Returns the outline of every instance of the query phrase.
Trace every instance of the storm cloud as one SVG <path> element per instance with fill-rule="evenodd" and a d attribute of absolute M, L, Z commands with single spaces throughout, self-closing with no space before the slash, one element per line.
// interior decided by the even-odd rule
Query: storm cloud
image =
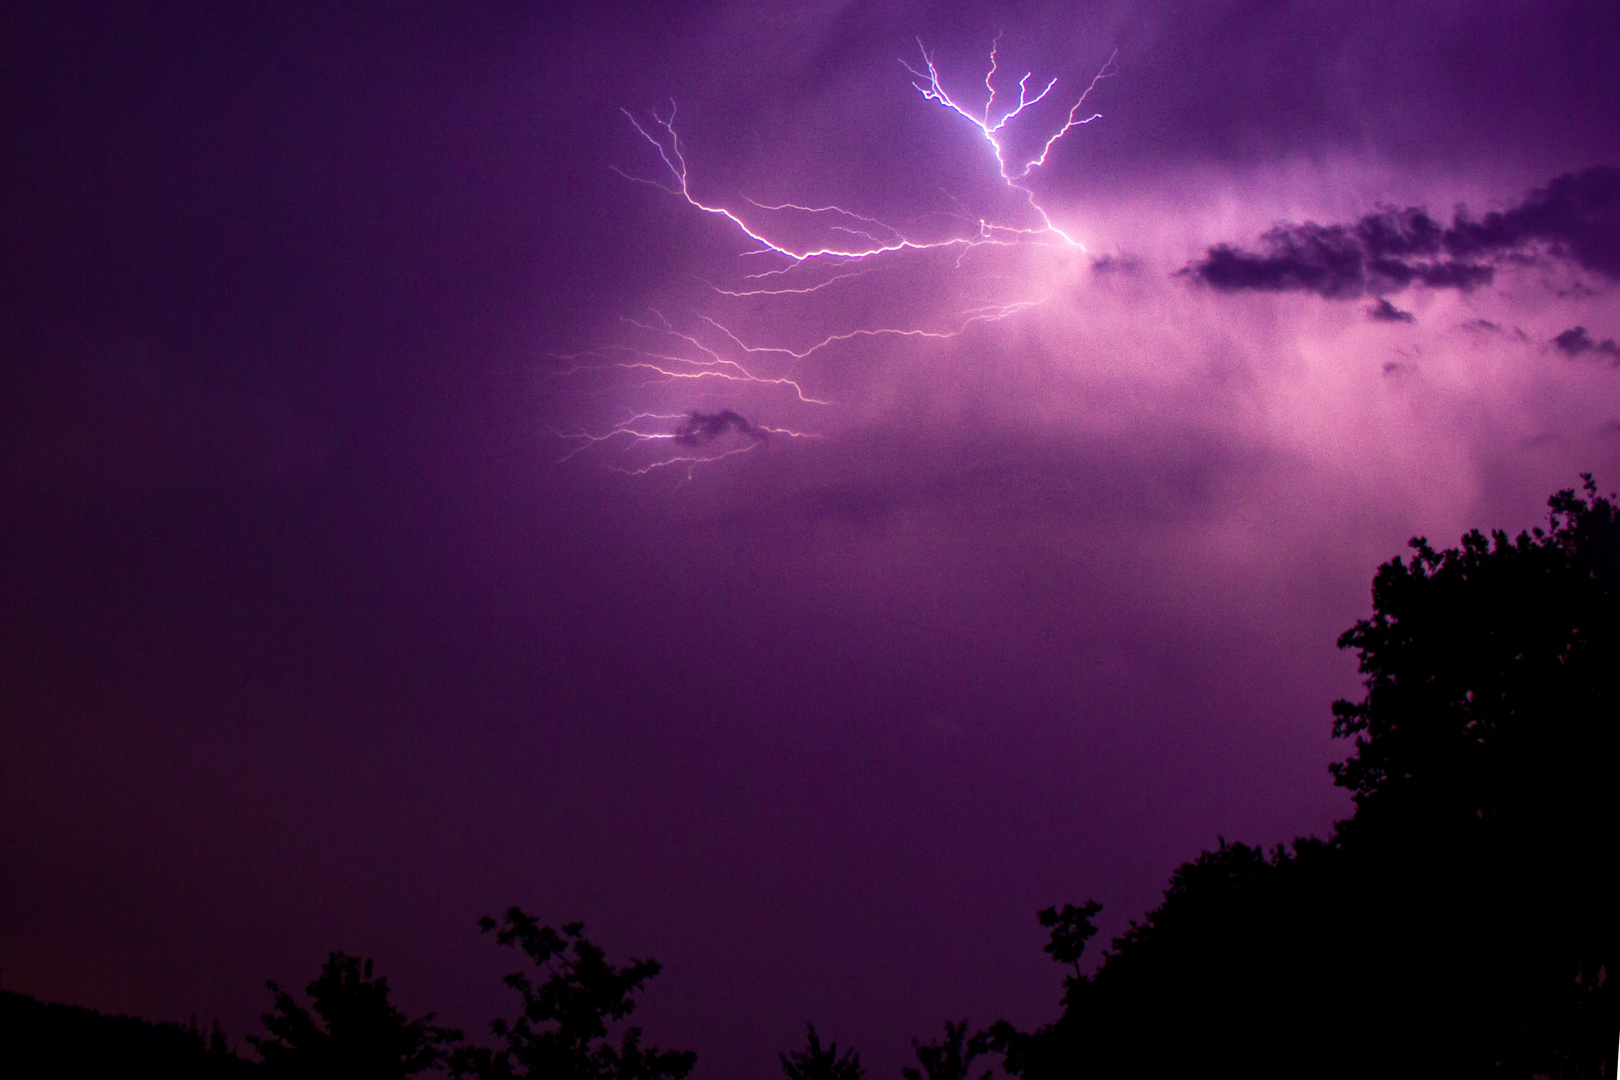
<path fill-rule="evenodd" d="M 1096 896 L 1109 936 L 1158 903 L 1170 872 L 1224 835 L 1264 844 L 1327 829 L 1351 807 L 1330 779 L 1332 702 L 1360 684 L 1336 637 L 1368 612 L 1368 581 L 1410 538 L 1543 522 L 1547 491 L 1620 474 L 1613 190 L 1620 151 L 1620 4 L 1313 3 L 922 5 L 425 5 L 92 5 L 24 2 L 0 8 L 0 110 L 18 152 L 0 156 L 7 317 L 0 320 L 0 596 L 0 960 L 8 991 L 158 1019 L 216 1016 L 235 1038 L 260 1029 L 266 978 L 302 987 L 333 948 L 374 956 L 408 1012 L 474 1031 L 510 1009 L 505 960 L 473 920 L 517 903 L 553 924 L 583 919 L 613 956 L 655 955 L 667 966 L 636 1016 L 652 1042 L 696 1049 L 704 1080 L 754 1080 L 815 1021 L 890 1078 L 943 1015 L 1048 1023 L 1062 989 L 1032 911 Z M 975 125 L 917 92 L 896 60 L 924 41 L 971 115 L 986 105 L 989 52 L 999 30 L 997 118 L 1024 72 L 1059 83 L 1004 131 L 1034 151 L 1116 46 L 1120 70 L 1086 100 L 1104 118 L 1072 129 L 1028 178 L 1036 202 L 1085 246 L 1001 243 L 977 224 L 1042 227 Z M 676 194 L 614 174 L 670 175 L 620 109 L 669 117 L 673 98 L 693 197 L 808 232 L 834 216 L 758 207 L 833 205 L 957 245 L 896 250 L 872 260 L 784 259 Z M 1233 295 L 1254 278 L 1344 302 Z"/>
<path fill-rule="evenodd" d="M 1589 354 L 1595 354 L 1608 357 L 1616 363 L 1620 363 L 1620 346 L 1612 337 L 1597 341 L 1584 326 L 1576 326 L 1556 336 L 1553 342 L 1556 347 L 1568 357 L 1574 358 Z"/>
<path fill-rule="evenodd" d="M 1367 310 L 1368 317 L 1374 321 L 1411 323 L 1416 321 L 1415 316 L 1411 312 L 1398 308 L 1386 298 L 1381 297 L 1371 306 Z"/>
<path fill-rule="evenodd" d="M 1445 227 L 1422 207 L 1382 208 L 1350 224 L 1287 223 L 1263 233 L 1259 252 L 1220 243 L 1177 273 L 1221 291 L 1310 292 L 1331 300 L 1394 293 L 1413 285 L 1469 290 L 1492 282 L 1498 264 L 1534 260 L 1538 255 L 1569 262 L 1610 279 L 1620 280 L 1620 168 L 1598 167 L 1562 176 L 1533 191 L 1516 207 L 1474 218 L 1462 207 Z"/>
<path fill-rule="evenodd" d="M 764 441 L 769 435 L 766 431 L 730 408 L 713 413 L 692 412 L 680 425 L 675 432 L 675 440 L 684 445 L 700 445 L 710 443 L 729 432 L 734 431 L 749 437 L 756 442 Z"/>

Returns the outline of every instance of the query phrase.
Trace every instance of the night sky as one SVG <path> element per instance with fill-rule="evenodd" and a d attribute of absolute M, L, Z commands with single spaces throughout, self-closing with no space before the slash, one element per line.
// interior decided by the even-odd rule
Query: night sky
<path fill-rule="evenodd" d="M 6 5 L 0 44 L 0 986 L 51 1000 L 162 1019 L 219 1018 L 239 1046 L 271 1002 L 264 979 L 301 988 L 334 948 L 374 957 L 403 1005 L 479 1035 L 516 1000 L 498 981 L 513 962 L 474 923 L 515 903 L 552 924 L 579 919 L 611 955 L 663 961 L 637 1015 L 654 1042 L 698 1051 L 698 1078 L 764 1078 L 811 1020 L 885 1079 L 946 1017 L 1034 1025 L 1056 1016 L 1061 973 L 1042 953 L 1036 908 L 1097 898 L 1106 935 L 1153 907 L 1174 866 L 1224 837 L 1267 845 L 1328 830 L 1350 804 L 1331 783 L 1330 703 L 1360 685 L 1335 637 L 1368 611 L 1371 573 L 1413 536 L 1536 525 L 1553 489 L 1620 478 L 1620 10 L 1593 3 L 1218 3 L 544 5 Z M 1013 187 L 980 128 L 995 44 L 994 121 L 1055 78 L 1056 87 L 999 130 Z M 964 117 L 918 91 L 925 50 Z M 1072 127 L 1020 175 L 1100 72 Z"/>

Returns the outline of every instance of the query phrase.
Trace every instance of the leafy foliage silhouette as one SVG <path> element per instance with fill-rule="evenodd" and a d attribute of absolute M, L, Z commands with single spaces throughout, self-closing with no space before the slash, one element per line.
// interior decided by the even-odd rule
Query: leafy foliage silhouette
<path fill-rule="evenodd" d="M 1334 734 L 1354 741 L 1354 755 L 1333 768 L 1335 781 L 1352 792 L 1358 811 L 1339 830 L 1346 846 L 1370 848 L 1452 905 L 1451 922 L 1483 946 L 1456 968 L 1489 987 L 1495 1000 L 1481 1005 L 1500 1068 L 1517 1074 L 1594 1075 L 1612 1052 L 1620 1005 L 1614 981 L 1620 922 L 1613 915 L 1620 819 L 1613 796 L 1613 766 L 1620 757 L 1620 510 L 1586 474 L 1583 493 L 1560 491 L 1549 500 L 1549 525 L 1511 539 L 1503 532 L 1466 534 L 1457 548 L 1436 552 L 1422 537 L 1413 541 L 1411 561 L 1394 560 L 1380 568 L 1373 584 L 1374 613 L 1341 636 L 1340 646 L 1357 651 L 1367 690 L 1361 702 L 1336 702 Z M 1433 851 L 1448 877 L 1434 881 Z"/>
<path fill-rule="evenodd" d="M 609 1038 L 610 1026 L 625 1019 L 635 1008 L 634 994 L 662 969 L 655 960 L 634 960 L 620 968 L 607 962 L 604 951 L 584 937 L 584 924 L 575 922 L 554 930 L 513 906 L 500 922 L 485 916 L 479 924 L 483 932 L 495 932 L 498 944 L 521 950 L 546 976 L 538 982 L 522 971 L 507 975 L 504 982 L 522 996 L 522 1009 L 513 1021 L 497 1019 L 491 1024 L 494 1035 L 505 1042 L 505 1048 L 460 1047 L 451 1055 L 450 1064 L 454 1076 L 494 1080 L 515 1077 L 543 1077 L 547 1080 L 680 1080 L 692 1071 L 697 1055 L 688 1051 L 664 1051 L 641 1045 L 641 1028 L 627 1027 L 616 1046 Z"/>
<path fill-rule="evenodd" d="M 865 1074 L 858 1053 L 851 1048 L 839 1056 L 836 1041 L 823 1047 L 813 1024 L 807 1024 L 807 1045 L 805 1050 L 779 1054 L 780 1065 L 787 1080 L 863 1080 Z"/>
<path fill-rule="evenodd" d="M 982 1033 L 968 1036 L 968 1020 L 956 1022 L 946 1021 L 944 1037 L 922 1045 L 914 1038 L 912 1045 L 920 1066 L 903 1066 L 901 1070 L 904 1080 L 971 1080 L 974 1060 L 990 1052 L 989 1035 Z M 986 1069 L 978 1080 L 988 1080 L 994 1074 L 994 1069 Z"/>
<path fill-rule="evenodd" d="M 1092 974 L 1081 966 L 1101 905 L 1049 907 L 1036 914 L 1050 938 L 1043 950 L 1066 969 L 1060 1017 L 1029 1033 L 1002 1021 L 970 1036 L 967 1020 L 945 1022 L 943 1038 L 912 1043 L 918 1064 L 901 1068 L 903 1080 L 974 1080 L 975 1062 L 999 1054 L 1004 1071 L 1023 1080 L 1226 1072 L 1254 1077 L 1378 1077 L 1609 1078 L 1614 1035 L 1620 1028 L 1620 919 L 1613 918 L 1620 819 L 1610 773 L 1620 756 L 1620 508 L 1586 476 L 1584 491 L 1564 490 L 1550 498 L 1548 526 L 1517 535 L 1471 532 L 1443 552 L 1417 537 L 1410 557 L 1381 565 L 1372 582 L 1372 614 L 1341 635 L 1339 647 L 1357 652 L 1365 694 L 1333 705 L 1333 734 L 1353 750 L 1329 769 L 1356 807 L 1327 840 L 1304 838 L 1268 851 L 1225 840 L 1174 870 L 1159 906 L 1117 936 Z M 528 957 L 541 974 L 512 973 L 503 980 L 523 999 L 518 1017 L 491 1024 L 501 1049 L 464 1045 L 460 1033 L 400 1014 L 369 960 L 333 952 L 307 990 L 315 1015 L 274 984 L 266 1038 L 251 1038 L 270 1076 L 400 1078 L 439 1068 L 479 1080 L 685 1080 L 696 1054 L 643 1046 L 640 1028 L 624 1025 L 644 984 L 661 970 L 652 959 L 614 966 L 575 922 L 554 930 L 515 907 L 479 927 Z M 96 1014 L 0 993 L 5 1062 L 27 1075 L 60 1075 L 66 1057 L 29 1055 L 22 1027 L 78 1032 L 101 1044 L 79 1057 L 106 1072 L 154 1067 L 176 1076 L 232 1076 L 256 1070 L 229 1052 L 217 1028 L 206 1049 L 199 1030 Z M 865 1080 L 858 1053 L 822 1042 L 810 1024 L 805 1049 L 778 1055 L 786 1080 Z"/>
<path fill-rule="evenodd" d="M 1050 941 L 1043 948 L 1055 961 L 1073 966 L 1075 975 L 1066 981 L 1066 988 L 1076 985 L 1083 978 L 1079 962 L 1087 944 L 1098 931 L 1092 921 L 1102 910 L 1101 905 L 1089 900 L 1082 908 L 1066 903 L 1061 909 L 1050 907 L 1037 913 L 1038 922 L 1050 931 Z"/>
<path fill-rule="evenodd" d="M 306 988 L 320 1021 L 272 981 L 266 984 L 275 996 L 275 1009 L 261 1018 L 270 1037 L 249 1036 L 249 1040 L 263 1059 L 266 1071 L 271 1077 L 326 1078 L 363 1078 L 367 1080 L 389 1080 L 417 1075 L 445 1062 L 447 1047 L 461 1038 L 460 1032 L 431 1025 L 432 1013 L 412 1022 L 390 1004 L 387 979 L 373 976 L 373 961 L 334 951 L 323 964 L 319 977 Z"/>
<path fill-rule="evenodd" d="M 1352 741 L 1352 755 L 1331 768 L 1335 782 L 1352 792 L 1356 812 L 1326 840 L 1302 839 L 1269 851 L 1225 841 L 1175 870 L 1160 906 L 1115 938 L 1096 973 L 1086 977 L 1077 964 L 1096 910 L 1068 907 L 1040 912 L 1054 959 L 1071 967 L 1059 1020 L 1026 1034 L 1002 1021 L 985 1034 L 1008 1072 L 1025 1078 L 1164 1075 L 1185 1071 L 1239 1071 L 1251 1076 L 1608 1077 L 1620 1018 L 1614 852 L 1620 849 L 1620 823 L 1610 774 L 1620 748 L 1620 515 L 1588 475 L 1582 495 L 1568 489 L 1552 496 L 1548 526 L 1518 535 L 1470 533 L 1443 552 L 1416 538 L 1411 561 L 1391 560 L 1374 576 L 1373 613 L 1341 636 L 1340 646 L 1358 652 L 1366 690 L 1362 700 L 1335 704 L 1334 735 Z"/>

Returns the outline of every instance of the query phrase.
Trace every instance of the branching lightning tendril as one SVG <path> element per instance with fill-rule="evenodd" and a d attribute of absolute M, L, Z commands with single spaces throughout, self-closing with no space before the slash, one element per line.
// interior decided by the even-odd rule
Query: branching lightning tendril
<path fill-rule="evenodd" d="M 918 41 L 919 67 L 901 59 L 919 95 L 967 120 L 991 147 L 1002 183 L 1029 207 L 1029 221 L 1006 223 L 971 213 L 947 191 L 953 210 L 939 214 L 948 225 L 895 224 L 838 205 L 744 200 L 736 207 L 708 201 L 697 193 L 676 123 L 676 105 L 643 116 L 621 109 L 636 133 L 655 150 L 664 169 L 656 179 L 612 167 L 622 177 L 661 189 L 733 228 L 749 245 L 740 255 L 779 260 L 779 264 L 739 274 L 739 284 L 729 288 L 704 280 L 712 294 L 729 302 L 770 302 L 771 298 L 803 298 L 848 287 L 847 283 L 900 265 L 895 261 L 944 253 L 956 272 L 974 250 L 1026 247 L 1085 250 L 1040 203 L 1029 179 L 1068 131 L 1100 118 L 1084 108 L 1097 84 L 1117 72 L 1112 55 L 1044 138 L 1015 150 L 1011 125 L 1054 96 L 1057 78 L 1032 91 L 1028 72 L 1017 81 L 1017 103 L 997 83 L 1000 37 L 992 44 L 983 109 L 971 110 L 946 88 L 933 55 Z M 966 300 L 928 325 L 854 325 L 795 341 L 778 331 L 774 340 L 760 340 L 713 313 L 693 312 L 679 324 L 655 310 L 649 319 L 624 319 L 627 340 L 572 354 L 552 354 L 563 365 L 552 374 L 612 373 L 614 391 L 707 384 L 788 395 L 785 405 L 827 406 L 835 403 L 806 388 L 816 383 L 805 363 L 825 351 L 869 340 L 955 338 L 975 324 L 1000 321 L 1043 303 L 1041 294 Z M 552 430 L 558 439 L 575 444 L 558 460 L 567 461 L 588 452 L 616 452 L 629 463 L 608 462 L 609 469 L 639 476 L 682 465 L 689 480 L 696 466 L 755 450 L 775 437 L 818 438 L 811 432 L 761 423 L 728 406 L 710 411 L 694 408 L 674 413 L 625 408 L 626 418 L 599 429 Z M 1010 275 L 983 274 L 980 282 L 1007 281 Z"/>

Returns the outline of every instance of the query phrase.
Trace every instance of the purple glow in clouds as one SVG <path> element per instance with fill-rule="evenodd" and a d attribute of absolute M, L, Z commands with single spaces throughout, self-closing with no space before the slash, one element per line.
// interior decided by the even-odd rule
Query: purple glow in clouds
<path fill-rule="evenodd" d="M 743 257 L 779 257 L 783 264 L 743 274 L 739 288 L 712 287 L 720 297 L 804 296 L 824 290 L 882 288 L 866 276 L 887 272 L 886 258 L 911 253 L 944 253 L 950 261 L 931 260 L 920 283 L 890 287 L 917 288 L 930 295 L 963 289 L 972 297 L 928 327 L 884 325 L 839 329 L 800 347 L 765 343 L 784 339 L 767 321 L 757 340 L 746 341 L 712 314 L 696 313 L 689 332 L 677 328 L 663 312 L 652 311 L 651 321 L 625 320 L 648 344 L 621 344 L 555 357 L 571 365 L 555 374 L 611 371 L 677 387 L 683 380 L 718 380 L 748 389 L 787 388 L 805 405 L 832 405 L 831 400 L 808 396 L 801 380 L 802 362 L 825 350 L 852 343 L 880 348 L 887 338 L 951 340 L 975 324 L 997 322 L 1039 305 L 1046 297 L 1013 278 L 1005 261 L 963 268 L 980 247 L 1059 247 L 1084 252 L 1084 246 L 1055 224 L 1026 181 L 1070 130 L 1101 118 L 1101 114 L 1080 115 L 1083 105 L 1101 80 L 1117 73 L 1112 56 L 1046 134 L 1033 137 L 1034 150 L 1013 149 L 1020 128 L 1040 123 L 1033 113 L 1059 83 L 1055 76 L 1031 96 L 1028 72 L 1017 81 L 1018 100 L 997 114 L 998 35 L 984 80 L 986 98 L 981 115 L 970 114 L 945 88 L 933 58 L 919 40 L 923 71 L 904 64 L 920 94 L 971 123 L 991 147 L 1003 183 L 1022 197 L 1033 217 L 1031 224 L 1008 224 L 983 215 L 974 217 L 954 195 L 950 211 L 897 225 L 836 205 L 747 202 L 745 209 L 707 203 L 694 194 L 689 166 L 676 125 L 676 104 L 644 121 L 627 109 L 623 113 L 641 136 L 655 148 L 669 176 L 668 181 L 645 179 L 613 166 L 616 173 L 678 195 L 695 208 L 724 219 L 755 245 Z M 680 465 L 689 481 L 695 466 L 754 450 L 770 436 L 816 438 L 812 431 L 748 421 L 715 429 L 702 421 L 706 414 L 635 411 L 625 406 L 626 417 L 595 433 L 583 427 L 555 431 L 559 438 L 577 443 L 561 460 L 595 449 L 651 449 L 652 456 L 633 464 L 613 463 L 607 467 L 636 476 Z M 709 448 L 731 430 L 749 436 Z M 674 452 L 656 450 L 659 443 L 679 445 Z M 784 311 L 782 320 L 791 326 L 795 315 Z M 1032 117 L 1009 128 L 1028 109 Z"/>
<path fill-rule="evenodd" d="M 1448 0 L 948 3 L 333 5 L 21 2 L 0 7 L 0 438 L 0 965 L 4 990 L 157 1019 L 220 1018 L 238 1047 L 270 1004 L 263 981 L 302 987 L 332 949 L 374 958 L 405 1011 L 476 1032 L 506 1009 L 505 963 L 474 923 L 515 903 L 551 926 L 582 919 L 611 956 L 655 956 L 665 968 L 636 1014 L 651 1043 L 697 1050 L 696 1080 L 761 1080 L 813 1022 L 885 1080 L 945 1018 L 1033 1027 L 1054 1017 L 1062 987 L 1034 912 L 1096 897 L 1102 942 L 1156 905 L 1173 868 L 1224 837 L 1264 846 L 1327 830 L 1349 807 L 1330 779 L 1332 702 L 1360 685 L 1336 637 L 1369 611 L 1368 582 L 1412 538 L 1542 523 L 1547 495 L 1593 472 L 1602 491 L 1620 485 L 1620 8 L 1610 0 Z"/>

